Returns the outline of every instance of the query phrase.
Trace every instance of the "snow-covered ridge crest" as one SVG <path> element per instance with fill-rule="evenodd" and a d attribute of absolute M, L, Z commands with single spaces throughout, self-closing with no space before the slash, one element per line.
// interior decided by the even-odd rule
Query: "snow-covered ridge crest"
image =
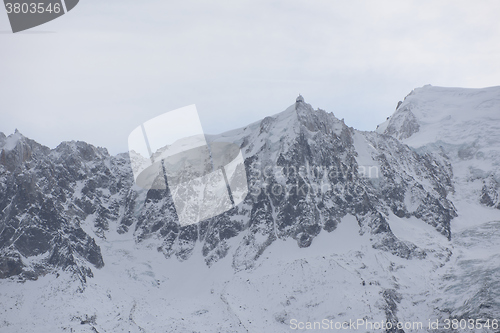
<path fill-rule="evenodd" d="M 413 90 L 398 107 L 395 113 L 385 122 L 378 127 L 377 132 L 396 136 L 404 140 L 404 142 L 414 147 L 420 147 L 439 140 L 450 144 L 462 144 L 477 140 L 480 145 L 492 144 L 500 148 L 500 86 L 480 89 L 466 88 L 454 88 L 436 87 L 428 85 Z M 412 120 L 419 129 L 408 133 L 405 123 Z M 414 118 L 410 119 L 402 115 L 412 113 Z"/>
<path fill-rule="evenodd" d="M 62 331 L 95 332 L 129 331 L 134 332 L 275 332 L 290 331 L 290 320 L 318 321 L 324 318 L 340 322 L 364 318 L 370 321 L 398 323 L 450 317 L 469 318 L 472 314 L 485 320 L 499 312 L 496 283 L 488 280 L 497 274 L 498 242 L 497 222 L 477 230 L 468 224 L 472 217 L 495 221 L 499 211 L 471 204 L 467 210 L 457 196 L 454 161 L 441 150 L 434 151 L 430 145 L 413 149 L 391 135 L 354 130 L 330 113 L 314 109 L 301 98 L 283 112 L 240 129 L 209 137 L 209 141 L 235 142 L 245 154 L 245 166 L 251 191 L 243 203 L 232 210 L 194 225 L 179 226 L 169 190 L 138 191 L 134 184 L 128 155 L 109 156 L 106 150 L 80 142 L 69 142 L 51 150 L 26 139 L 21 140 L 32 152 L 28 160 L 18 160 L 20 144 L 0 162 L 0 276 L 0 324 L 16 332 Z M 478 249 L 476 254 L 487 264 L 483 268 L 487 281 L 476 275 L 469 280 L 470 272 L 482 272 L 468 262 L 470 257 L 453 255 L 456 248 L 468 252 L 464 244 Z M 374 167 L 378 172 L 371 178 L 360 172 L 362 165 Z M 468 157 L 469 151 L 459 147 L 456 156 Z M 452 229 L 457 225 L 466 225 L 465 230 Z M 410 139 L 426 127 L 422 124 Z"/>
<path fill-rule="evenodd" d="M 413 90 L 398 107 L 394 114 L 385 122 L 377 127 L 377 132 L 393 136 L 412 147 L 421 151 L 432 153 L 438 158 L 444 154 L 453 167 L 455 192 L 459 199 L 463 198 L 492 207 L 500 208 L 500 86 L 480 89 L 435 87 L 428 85 Z"/>

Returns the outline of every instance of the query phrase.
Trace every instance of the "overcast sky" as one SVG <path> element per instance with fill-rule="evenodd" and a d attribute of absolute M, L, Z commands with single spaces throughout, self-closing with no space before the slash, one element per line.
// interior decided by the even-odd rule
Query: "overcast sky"
<path fill-rule="evenodd" d="M 109 149 L 112 154 L 127 151 L 127 136 L 138 125 L 165 112 L 196 103 L 205 132 L 217 133 L 239 127 L 286 109 L 300 92 L 313 107 L 330 111 L 354 128 L 371 131 L 395 110 L 396 105 L 414 88 L 428 84 L 440 86 L 481 87 L 500 85 L 500 0 L 453 1 L 354 1 L 317 0 L 251 1 L 82 0 L 74 10 L 58 19 L 23 33 L 11 34 L 5 9 L 0 8 L 0 130 L 8 135 L 17 128 L 25 135 L 52 148 L 64 140 L 83 140 Z"/>

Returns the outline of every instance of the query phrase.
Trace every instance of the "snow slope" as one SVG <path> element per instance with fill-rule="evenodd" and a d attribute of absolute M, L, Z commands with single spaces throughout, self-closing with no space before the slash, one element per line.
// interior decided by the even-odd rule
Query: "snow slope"
<path fill-rule="evenodd" d="M 395 113 L 385 122 L 377 127 L 377 132 L 394 136 L 421 152 L 428 152 L 438 156 L 444 156 L 451 164 L 453 168 L 455 192 L 455 200 L 470 202 L 480 202 L 487 206 L 500 208 L 500 87 L 475 89 L 434 87 L 429 85 L 412 91 L 398 107 Z"/>
<path fill-rule="evenodd" d="M 326 319 L 338 322 L 361 319 L 377 322 L 385 321 L 390 298 L 382 295 L 395 295 L 406 301 L 410 296 L 424 302 L 422 291 L 428 288 L 429 275 L 442 260 L 437 256 L 430 260 L 405 260 L 380 250 L 372 250 L 368 234 L 360 237 L 358 223 L 353 216 L 342 219 L 336 233 L 320 235 L 310 247 L 301 250 L 291 239 L 274 242 L 254 269 L 234 272 L 228 258 L 209 268 L 203 262 L 203 257 L 199 255 L 181 263 L 174 258 L 167 260 L 158 252 L 136 245 L 129 235 L 117 235 L 98 242 L 109 264 L 97 271 L 84 288 L 66 273 L 44 276 L 36 281 L 20 284 L 10 281 L 0 281 L 0 323 L 9 332 L 201 332 L 291 332 L 290 321 L 313 322 Z M 413 306 L 406 318 L 400 316 L 399 320 L 425 321 L 431 314 L 423 303 L 416 310 Z M 422 221 L 422 228 L 441 241 L 446 239 Z M 304 333 L 308 330 L 292 330 Z M 347 330 L 354 332 L 363 330 Z"/>
<path fill-rule="evenodd" d="M 396 137 L 421 153 L 431 154 L 436 159 L 450 164 L 453 174 L 453 183 L 454 191 L 449 197 L 457 210 L 457 217 L 453 219 L 451 224 L 452 240 L 450 244 L 451 254 L 448 262 L 433 274 L 435 295 L 430 303 L 453 318 L 463 319 L 476 318 L 498 318 L 500 311 L 499 299 L 500 295 L 500 256 L 498 255 L 500 210 L 500 87 L 476 89 L 433 87 L 429 85 L 413 90 L 398 106 L 395 112 L 388 120 L 377 127 L 377 132 Z M 394 232 L 398 237 L 408 239 L 404 232 L 415 229 L 415 225 L 402 228 L 391 223 Z M 423 233 L 420 231 L 412 232 L 409 236 L 416 244 L 421 244 L 414 238 Z M 431 240 L 427 235 L 422 239 Z"/>
<path fill-rule="evenodd" d="M 452 318 L 493 319 L 500 313 L 500 260 L 498 255 L 500 210 L 482 202 L 484 181 L 497 175 L 495 139 L 478 133 L 494 132 L 497 88 L 480 90 L 425 87 L 416 90 L 401 104 L 393 117 L 378 128 L 381 135 L 353 130 L 330 114 L 299 101 L 281 113 L 237 130 L 209 137 L 209 141 L 225 141 L 239 144 L 249 165 L 305 165 L 309 167 L 338 165 L 351 171 L 364 165 L 377 167 L 377 178 L 349 173 L 326 179 L 334 185 L 334 194 L 322 195 L 310 192 L 302 196 L 284 198 L 266 193 L 246 203 L 230 214 L 176 234 L 166 196 L 155 192 L 137 193 L 124 187 L 129 173 L 123 156 L 113 159 L 100 150 L 81 143 L 66 143 L 48 154 L 56 159 L 56 166 L 65 172 L 70 189 L 63 202 L 62 217 L 70 210 L 79 210 L 78 202 L 88 200 L 87 194 L 92 193 L 91 212 L 73 223 L 94 241 L 105 263 L 103 267 L 93 266 L 85 282 L 66 269 L 57 268 L 33 281 L 12 277 L 0 280 L 0 332 L 215 332 L 309 332 L 318 330 L 292 328 L 292 323 L 340 323 L 352 321 L 422 323 L 423 327 L 406 328 L 403 332 L 425 332 L 428 321 Z M 15 155 L 8 167 L 13 169 L 30 157 L 18 158 L 15 150 L 6 150 L 5 156 Z M 354 332 L 383 332 L 387 330 L 363 327 L 341 331 Z M 485 113 L 471 120 L 467 111 L 474 105 Z M 299 180 L 312 184 L 319 180 L 309 173 L 302 173 Z M 25 264 L 44 262 L 42 257 L 22 257 Z M 286 177 L 268 177 L 272 184 L 286 184 Z M 40 158 L 21 171 L 27 174 L 36 169 Z M 46 198 L 52 198 L 51 186 L 41 186 Z M 82 267 L 92 266 L 76 253 Z M 0 142 L 12 144 L 13 140 L 0 135 Z M 94 173 L 100 176 L 92 183 L 80 179 L 92 179 Z M 492 182 L 488 193 L 493 196 L 496 187 Z M 454 129 L 470 134 L 456 136 Z M 73 235 L 56 231 L 69 240 Z M 412 150 L 397 140 L 412 144 Z M 482 328 L 476 332 L 498 332 Z M 15 216 L 25 224 L 27 218 Z M 445 122 L 436 127 L 432 121 Z M 72 174 L 80 175 L 73 183 Z M 442 329 L 431 332 L 450 332 Z"/>

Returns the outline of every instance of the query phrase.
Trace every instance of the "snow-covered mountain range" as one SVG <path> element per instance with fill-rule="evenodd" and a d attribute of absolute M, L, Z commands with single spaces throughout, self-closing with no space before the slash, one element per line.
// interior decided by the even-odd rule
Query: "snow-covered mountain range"
<path fill-rule="evenodd" d="M 51 150 L 16 132 L 8 137 L 0 133 L 0 326 L 7 332 L 273 332 L 307 331 L 307 322 L 336 323 L 355 321 L 392 323 L 392 328 L 349 327 L 356 332 L 427 332 L 429 321 L 440 320 L 440 328 L 431 332 L 446 332 L 445 320 L 478 319 L 489 326 L 468 330 L 480 332 L 499 332 L 492 320 L 500 320 L 500 197 L 500 87 L 481 89 L 442 88 L 427 86 L 412 91 L 389 118 L 373 132 L 357 131 L 324 110 L 315 110 L 300 97 L 287 110 L 240 129 L 207 137 L 207 141 L 236 143 L 243 153 L 250 192 L 242 203 L 225 213 L 193 225 L 180 227 L 169 190 L 143 190 L 134 185 L 128 153 L 110 157 L 106 150 L 81 142 L 65 142 Z M 417 327 L 397 328 L 397 324 L 414 323 Z"/>

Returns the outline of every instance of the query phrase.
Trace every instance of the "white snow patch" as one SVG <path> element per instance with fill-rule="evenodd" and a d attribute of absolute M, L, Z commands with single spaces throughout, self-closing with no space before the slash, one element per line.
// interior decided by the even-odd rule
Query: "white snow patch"
<path fill-rule="evenodd" d="M 9 135 L 5 140 L 4 144 L 2 148 L 5 150 L 9 151 L 15 149 L 15 148 L 20 140 L 22 139 L 22 137 L 21 133 L 17 132 L 16 133 Z"/>

